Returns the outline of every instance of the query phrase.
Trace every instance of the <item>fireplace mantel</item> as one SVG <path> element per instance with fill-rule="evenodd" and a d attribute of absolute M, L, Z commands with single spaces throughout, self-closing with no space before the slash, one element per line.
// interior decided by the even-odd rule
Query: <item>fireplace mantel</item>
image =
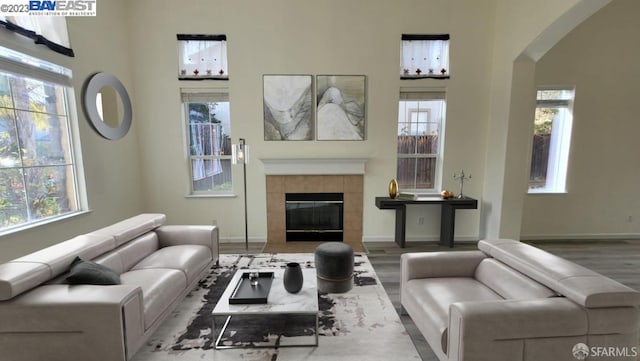
<path fill-rule="evenodd" d="M 274 158 L 269 159 L 260 159 L 264 166 L 264 171 L 265 175 L 365 175 L 365 165 L 368 159 L 366 158 Z"/>

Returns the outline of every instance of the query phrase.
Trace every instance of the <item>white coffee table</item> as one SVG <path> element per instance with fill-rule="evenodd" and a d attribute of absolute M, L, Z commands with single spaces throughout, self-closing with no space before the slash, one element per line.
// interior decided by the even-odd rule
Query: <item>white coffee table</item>
<path fill-rule="evenodd" d="M 241 348 L 252 347 L 285 347 L 318 346 L 318 317 L 319 313 L 316 274 L 316 269 L 302 268 L 304 282 L 301 290 L 295 294 L 288 293 L 285 289 L 283 283 L 284 269 L 257 269 L 261 272 L 274 272 L 274 277 L 266 304 L 229 304 L 229 298 L 243 273 L 249 271 L 245 269 L 237 270 L 212 312 L 213 323 L 212 328 L 215 341 L 215 349 Z M 220 341 L 230 321 L 233 316 L 255 316 L 258 315 L 315 315 L 315 343 L 286 345 L 286 344 L 258 346 L 253 345 L 247 346 L 219 345 Z M 216 335 L 215 318 L 218 316 L 227 316 L 224 324 L 218 335 Z"/>

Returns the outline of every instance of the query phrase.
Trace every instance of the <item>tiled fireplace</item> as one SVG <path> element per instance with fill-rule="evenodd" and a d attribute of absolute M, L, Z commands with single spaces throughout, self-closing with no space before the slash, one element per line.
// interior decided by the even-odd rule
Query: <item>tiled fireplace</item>
<path fill-rule="evenodd" d="M 364 164 L 367 160 L 359 159 L 263 159 L 266 177 L 267 209 L 267 243 L 272 244 L 279 243 L 283 245 L 287 242 L 286 222 L 286 194 L 341 194 L 343 199 L 342 208 L 342 240 L 356 249 L 361 249 L 363 226 L 363 200 Z M 320 234 L 318 241 L 325 241 Z M 332 240 L 328 235 L 326 241 Z"/>

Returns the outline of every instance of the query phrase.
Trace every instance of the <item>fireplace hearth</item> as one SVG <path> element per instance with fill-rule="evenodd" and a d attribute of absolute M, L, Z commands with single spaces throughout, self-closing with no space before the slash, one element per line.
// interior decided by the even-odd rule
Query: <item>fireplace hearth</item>
<path fill-rule="evenodd" d="M 286 242 L 301 241 L 343 241 L 343 237 L 344 197 L 343 193 L 285 193 L 286 229 Z"/>

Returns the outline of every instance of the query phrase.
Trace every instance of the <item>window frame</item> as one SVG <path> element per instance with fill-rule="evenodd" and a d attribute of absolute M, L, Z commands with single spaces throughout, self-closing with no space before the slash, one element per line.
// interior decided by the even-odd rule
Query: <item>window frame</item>
<path fill-rule="evenodd" d="M 40 82 L 59 87 L 62 92 L 62 99 L 59 105 L 64 112 L 56 114 L 34 110 L 17 108 L 15 104 L 4 109 L 10 109 L 15 114 L 26 111 L 30 113 L 37 113 L 60 118 L 66 118 L 62 127 L 65 128 L 62 136 L 64 140 L 63 151 L 67 152 L 68 162 L 53 162 L 45 164 L 31 164 L 20 161 L 20 165 L 9 167 L 19 169 L 24 184 L 25 170 L 30 169 L 52 167 L 65 167 L 71 179 L 66 180 L 67 192 L 70 204 L 68 211 L 48 216 L 37 218 L 29 210 L 25 222 L 4 227 L 0 225 L 0 236 L 11 234 L 56 222 L 89 212 L 82 158 L 82 153 L 74 89 L 71 82 L 72 76 L 71 70 L 58 64 L 53 63 L 46 59 L 14 50 L 9 47 L 0 47 L 0 72 L 9 76 Z M 26 207 L 29 208 L 32 200 L 25 192 Z M 18 143 L 20 134 L 16 134 Z"/>
<path fill-rule="evenodd" d="M 573 107 L 575 99 L 575 87 L 571 86 L 539 86 L 536 92 L 536 111 L 541 108 L 549 108 L 564 109 L 567 113 L 558 119 L 554 119 L 551 129 L 549 151 L 547 162 L 547 170 L 544 187 L 531 188 L 531 165 L 530 167 L 527 194 L 563 194 L 568 193 L 567 186 L 567 181 L 573 124 Z M 571 96 L 569 99 L 538 99 L 538 94 L 543 91 L 551 91 L 570 92 Z M 530 164 L 533 162 L 533 145 L 531 146 Z M 534 115 L 534 125 L 536 120 Z"/>
<path fill-rule="evenodd" d="M 435 159 L 435 169 L 433 183 L 433 188 L 399 188 L 403 192 L 409 192 L 428 195 L 435 194 L 439 194 L 442 187 L 442 172 L 444 156 L 445 131 L 447 102 L 446 101 L 446 90 L 443 88 L 400 88 L 399 109 L 403 101 L 434 101 L 438 100 L 442 101 L 442 116 L 439 121 L 427 120 L 424 124 L 437 124 L 438 132 L 438 136 L 437 153 L 399 153 L 396 146 L 396 157 L 398 160 L 403 159 Z M 431 118 L 432 108 L 422 109 L 419 108 L 407 107 L 405 117 L 411 125 L 411 113 L 418 112 L 427 112 Z M 413 177 L 414 177 L 414 186 L 417 182 L 417 169 L 418 165 L 416 161 Z M 401 118 L 398 118 L 396 125 L 399 127 Z M 396 164 L 396 176 L 398 179 L 398 168 Z M 400 108 L 398 113 L 400 114 Z"/>
<path fill-rule="evenodd" d="M 231 105 L 228 88 L 217 87 L 213 88 L 180 88 L 181 100 L 184 147 L 189 177 L 188 179 L 189 185 L 187 186 L 188 192 L 187 198 L 214 197 L 235 197 L 233 172 L 232 167 L 232 154 L 208 155 L 191 155 L 191 125 L 189 117 L 189 103 L 199 103 L 195 101 L 188 102 L 189 99 L 204 99 L 209 97 L 207 103 L 223 102 L 227 102 L 229 107 L 229 139 L 231 139 Z M 212 189 L 204 191 L 194 189 L 194 175 L 193 160 L 213 160 L 228 161 L 230 166 L 230 182 L 231 186 L 229 189 L 217 190 Z M 210 125 L 215 123 L 206 123 Z"/>

